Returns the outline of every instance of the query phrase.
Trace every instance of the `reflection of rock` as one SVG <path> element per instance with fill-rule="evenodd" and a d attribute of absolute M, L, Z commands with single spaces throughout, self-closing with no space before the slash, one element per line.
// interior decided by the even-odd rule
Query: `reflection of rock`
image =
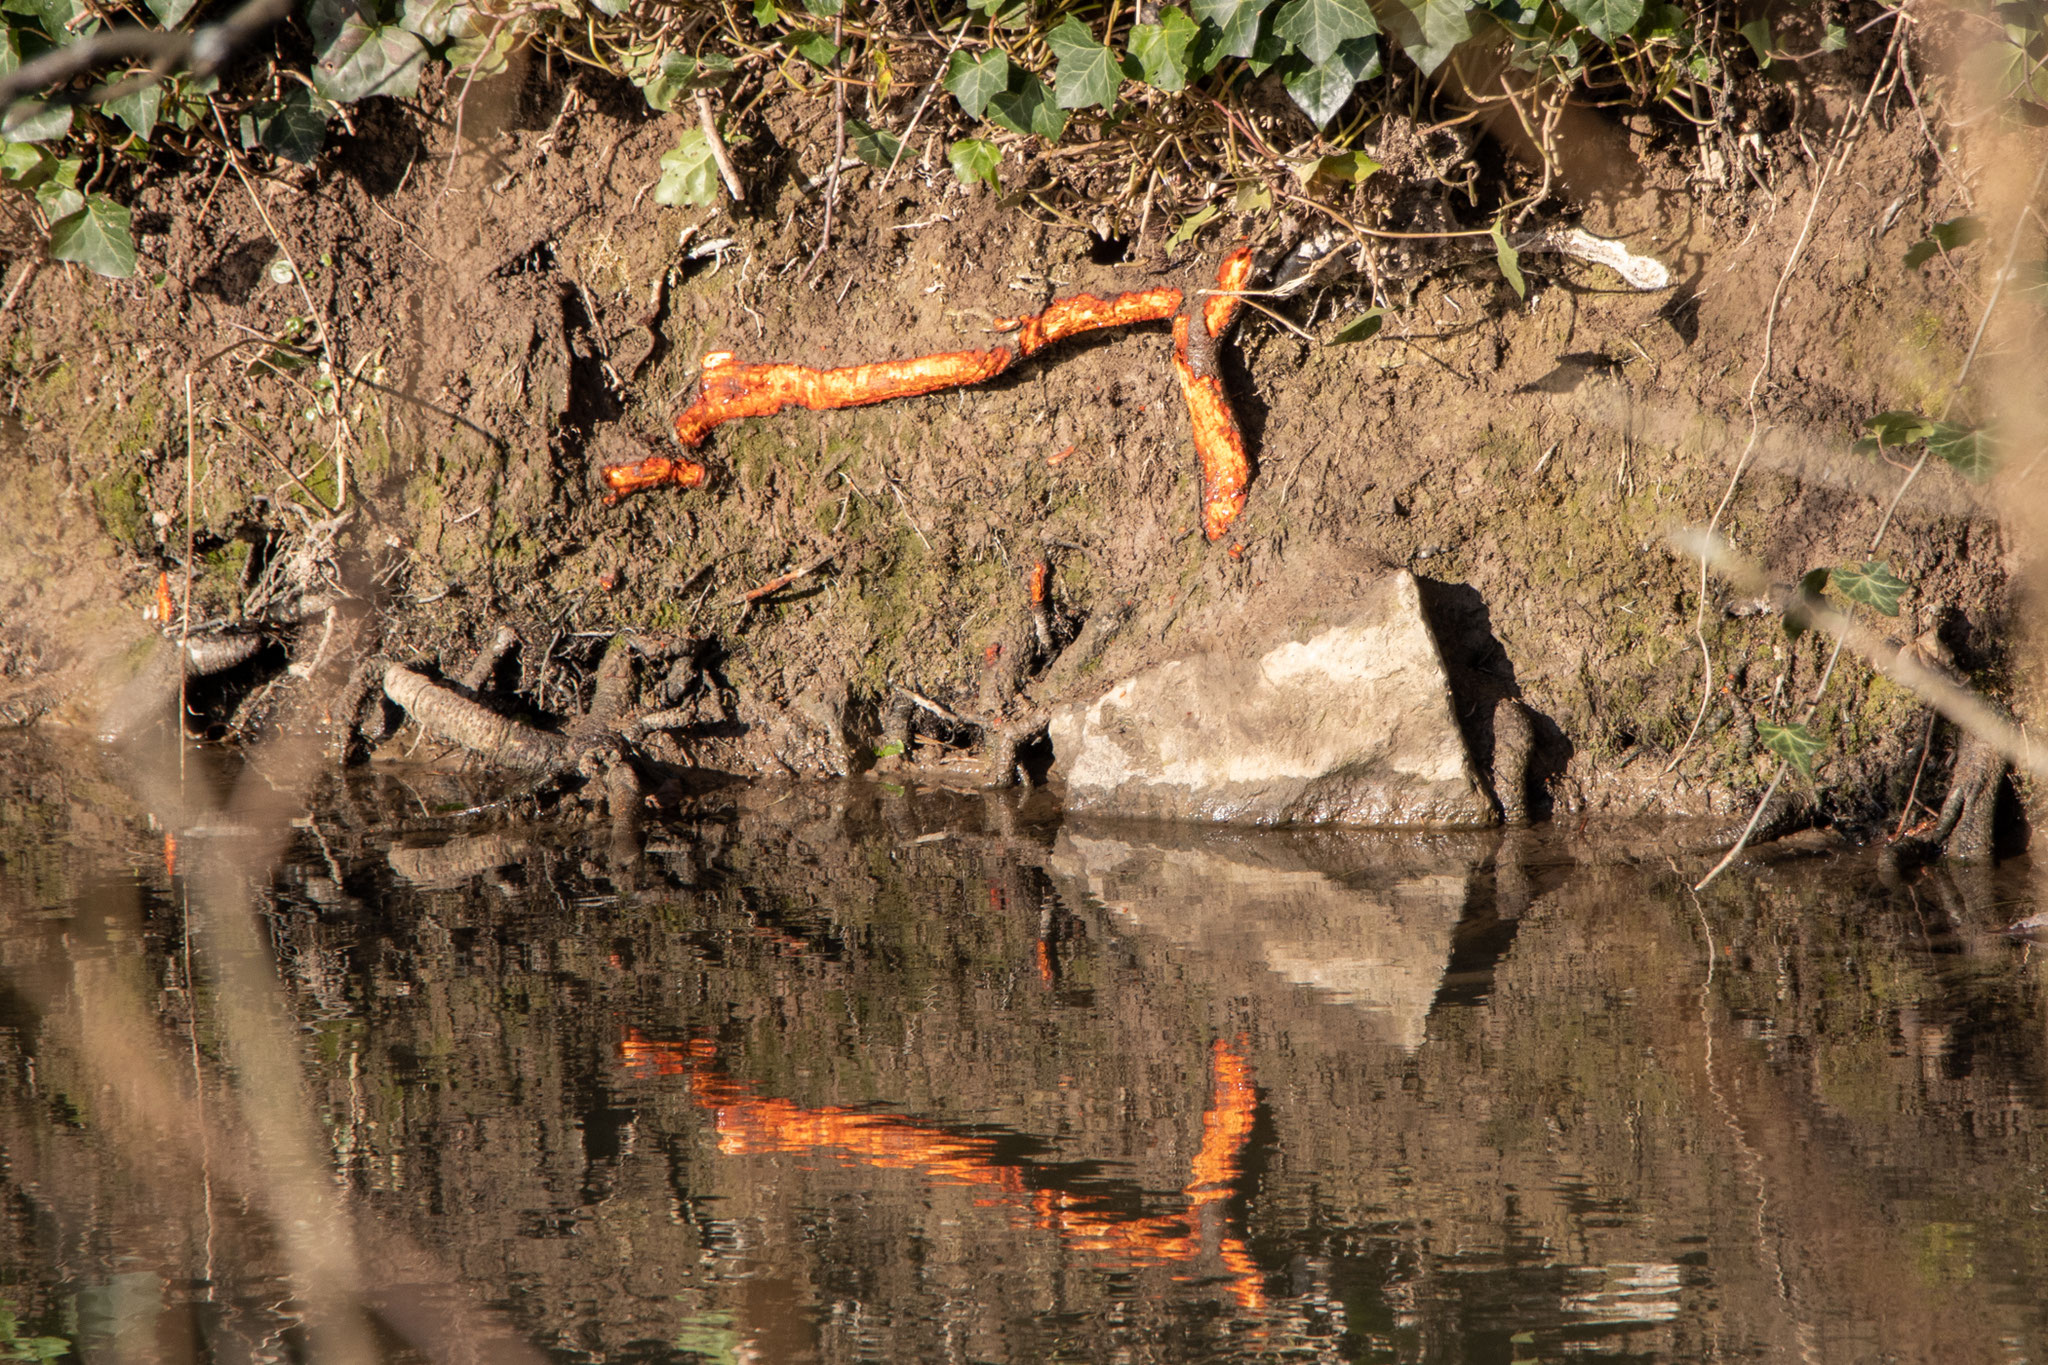
<path fill-rule="evenodd" d="M 1362 596 L 1344 602 L 1342 622 L 1255 654 L 1210 653 L 1176 660 L 1131 676 L 1091 704 L 1063 707 L 1051 720 L 1051 737 L 1071 807 L 1133 815 L 1255 824 L 1489 825 L 1495 810 L 1467 757 L 1438 647 L 1426 623 L 1415 578 L 1404 572 L 1372 583 Z"/>
<path fill-rule="evenodd" d="M 1063 829 L 1047 866 L 1071 901 L 1093 900 L 1135 927 L 1227 959 L 1260 963 L 1279 976 L 1379 1018 L 1386 1039 L 1410 1050 L 1424 1042 L 1426 1021 L 1451 954 L 1453 930 L 1464 914 L 1472 879 L 1484 853 L 1480 837 L 1412 843 L 1358 837 L 1310 840 L 1283 834 L 1178 830 L 1159 837 L 1099 837 Z"/>

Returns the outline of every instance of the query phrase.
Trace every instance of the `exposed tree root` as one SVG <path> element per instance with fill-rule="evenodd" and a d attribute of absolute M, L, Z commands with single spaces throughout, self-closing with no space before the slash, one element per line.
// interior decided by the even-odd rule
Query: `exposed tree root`
<path fill-rule="evenodd" d="M 1994 850 L 1994 827 L 1998 792 L 2005 773 L 2005 759 L 1991 743 L 1973 733 L 1963 732 L 1957 749 L 1949 790 L 1930 837 L 1948 856 L 1966 859 L 1991 858 Z"/>
<path fill-rule="evenodd" d="M 570 746 L 565 738 L 504 716 L 463 695 L 460 691 L 401 664 L 387 664 L 382 681 L 384 694 L 436 738 L 454 743 L 494 765 L 536 775 L 556 775 L 568 769 L 573 763 Z"/>
<path fill-rule="evenodd" d="M 790 405 L 818 411 L 861 406 L 985 382 L 1052 343 L 1090 331 L 1174 318 L 1174 364 L 1189 405 L 1195 444 L 1203 466 L 1203 524 L 1208 539 L 1219 539 L 1244 506 L 1250 475 L 1244 443 L 1214 361 L 1215 345 L 1233 322 L 1255 265 L 1249 247 L 1228 254 L 1218 267 L 1216 290 L 1159 287 L 1102 298 L 1088 293 L 1057 301 L 1037 315 L 995 319 L 996 329 L 1012 333 L 1010 342 L 984 350 L 964 350 L 822 370 L 797 364 L 740 364 L 730 351 L 706 354 L 697 399 L 674 420 L 678 442 L 694 450 L 720 424 L 744 418 L 772 416 Z M 608 503 L 659 486 L 697 487 L 706 479 L 704 467 L 686 459 L 652 458 L 602 468 Z"/>
<path fill-rule="evenodd" d="M 1496 798 L 1500 805 L 1503 824 L 1510 827 L 1526 826 L 1530 821 L 1528 802 L 1528 777 L 1535 736 L 1530 717 L 1521 703 L 1513 698 L 1504 698 L 1496 703 L 1493 713 L 1493 778 Z"/>

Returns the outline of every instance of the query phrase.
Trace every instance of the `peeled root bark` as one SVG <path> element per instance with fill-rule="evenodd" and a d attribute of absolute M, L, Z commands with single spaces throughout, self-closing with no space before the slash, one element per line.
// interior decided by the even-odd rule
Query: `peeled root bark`
<path fill-rule="evenodd" d="M 1049 344 L 1090 331 L 1176 317 L 1175 363 L 1194 419 L 1195 441 L 1204 467 L 1204 527 L 1210 540 L 1218 539 L 1243 506 L 1249 476 L 1243 441 L 1213 363 L 1214 343 L 1231 325 L 1254 267 L 1250 248 L 1240 248 L 1223 259 L 1217 274 L 1218 293 L 1201 293 L 1199 307 L 1179 288 L 1161 287 L 1102 298 L 1089 293 L 1054 302 L 1038 315 L 994 320 L 996 327 L 1014 332 L 1011 342 L 984 350 L 958 351 L 823 370 L 796 364 L 738 364 L 731 352 L 706 354 L 697 399 L 675 419 L 677 440 L 689 449 L 700 445 L 716 427 L 731 420 L 774 415 L 787 406 L 833 411 L 988 381 Z M 608 503 L 659 486 L 697 487 L 707 477 L 703 466 L 685 459 L 654 457 L 602 468 Z M 1184 333 L 1192 315 L 1196 334 L 1191 344 Z"/>
<path fill-rule="evenodd" d="M 1193 440 L 1202 470 L 1202 517 L 1205 537 L 1212 542 L 1221 538 L 1246 506 L 1250 476 L 1247 448 L 1216 364 L 1216 344 L 1234 320 L 1241 302 L 1234 292 L 1211 294 L 1174 318 L 1173 362 L 1189 411 Z M 1219 290 L 1236 291 L 1247 285 L 1253 269 L 1249 248 L 1240 248 L 1224 258 L 1217 275 Z"/>

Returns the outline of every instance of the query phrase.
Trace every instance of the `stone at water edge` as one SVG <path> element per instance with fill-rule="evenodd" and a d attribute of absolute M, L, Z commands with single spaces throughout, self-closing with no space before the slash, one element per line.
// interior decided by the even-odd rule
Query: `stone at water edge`
<path fill-rule="evenodd" d="M 1302 629 L 1296 639 L 1259 652 L 1198 654 L 1162 664 L 1128 678 L 1094 701 L 1056 710 L 1049 724 L 1057 776 L 1066 782 L 1066 803 L 1072 809 L 1131 816 L 1266 825 L 1305 824 L 1475 826 L 1496 824 L 1495 806 L 1470 761 L 1457 721 L 1442 657 L 1422 610 L 1419 586 L 1405 570 L 1378 581 L 1335 613 L 1339 624 Z"/>

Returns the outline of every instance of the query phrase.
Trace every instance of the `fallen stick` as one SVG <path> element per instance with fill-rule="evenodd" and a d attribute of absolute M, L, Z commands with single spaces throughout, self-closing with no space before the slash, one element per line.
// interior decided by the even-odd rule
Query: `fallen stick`
<path fill-rule="evenodd" d="M 799 567 L 782 574 L 730 601 L 726 605 L 751 605 L 772 594 L 815 573 L 829 563 L 835 556 L 836 550 L 819 556 Z"/>

